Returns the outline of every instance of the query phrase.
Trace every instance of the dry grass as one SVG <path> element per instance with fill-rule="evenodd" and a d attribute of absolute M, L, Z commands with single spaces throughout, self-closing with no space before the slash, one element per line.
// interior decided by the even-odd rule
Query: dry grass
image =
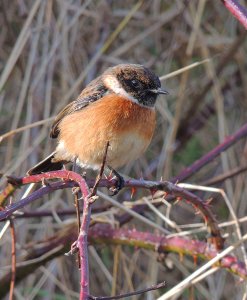
<path fill-rule="evenodd" d="M 123 174 L 138 178 L 142 177 L 158 181 L 161 177 L 167 180 L 221 142 L 226 135 L 233 133 L 245 123 L 247 118 L 246 33 L 219 1 L 130 1 L 117 1 L 17 0 L 11 1 L 1 0 L 0 19 L 0 135 L 7 133 L 0 142 L 0 172 L 4 175 L 12 174 L 23 176 L 27 169 L 52 151 L 54 144 L 48 137 L 51 118 L 68 102 L 74 100 L 84 86 L 109 66 L 124 62 L 145 64 L 163 78 L 162 83 L 171 93 L 165 100 L 161 98 L 157 105 L 157 129 L 151 145 L 145 155 L 136 162 L 122 169 Z M 151 292 L 144 296 L 137 296 L 130 299 L 155 299 L 184 279 L 202 264 L 195 265 L 190 257 L 185 257 L 181 260 L 174 254 L 169 254 L 166 263 L 157 261 L 157 253 L 120 246 L 110 247 L 90 247 L 90 266 L 91 292 L 95 295 L 108 295 L 143 288 L 165 280 L 167 285 L 165 290 Z M 41 267 L 21 282 L 15 289 L 16 299 L 77 299 L 79 287 L 77 267 L 73 259 L 62 256 Z M 212 208 L 227 237 L 226 244 L 230 245 L 240 239 L 247 229 L 246 218 L 238 224 L 238 219 L 246 216 L 247 208 L 246 173 L 241 173 L 216 185 L 225 192 L 220 194 L 212 190 L 198 192 L 202 198 L 214 197 Z M 74 208 L 71 190 L 56 192 L 25 209 L 29 211 L 52 210 L 54 217 L 15 220 L 17 243 L 17 262 L 28 250 L 27 243 L 48 238 L 76 217 L 72 216 L 60 218 L 56 213 L 57 209 Z M 173 299 L 246 299 L 246 283 L 239 283 L 239 279 L 223 270 L 217 269 L 196 281 L 192 287 L 182 290 Z M 160 211 L 174 223 L 172 228 L 153 210 L 147 211 L 146 218 L 168 230 L 172 234 L 185 234 L 189 237 L 205 238 L 206 233 L 200 218 L 185 203 L 172 206 L 164 206 Z M 198 184 L 247 163 L 247 142 L 243 139 L 191 178 L 189 183 Z M 0 258 L 2 267 L 10 264 L 11 240 L 8 227 L 3 223 L 7 229 L 0 242 L 1 249 Z M 128 225 L 143 230 L 155 231 L 150 225 L 136 219 Z M 114 224 L 113 215 L 120 208 L 114 208 L 97 216 Z M 247 261 L 243 246 L 234 251 L 240 260 Z M 130 191 L 124 191 L 118 196 L 118 200 L 130 201 Z M 132 201 L 136 201 L 147 192 L 138 191 Z M 15 193 L 15 201 L 23 195 L 23 189 Z M 174 72 L 186 66 L 194 67 Z M 1 185 L 5 183 L 4 176 Z"/>

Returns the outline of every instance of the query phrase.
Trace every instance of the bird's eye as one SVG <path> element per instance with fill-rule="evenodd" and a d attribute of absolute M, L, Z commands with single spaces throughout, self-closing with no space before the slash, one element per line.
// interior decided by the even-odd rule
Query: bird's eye
<path fill-rule="evenodd" d="M 133 79 L 132 81 L 131 79 L 131 83 L 132 87 L 137 88 L 141 87 L 140 86 L 140 84 L 138 80 Z"/>

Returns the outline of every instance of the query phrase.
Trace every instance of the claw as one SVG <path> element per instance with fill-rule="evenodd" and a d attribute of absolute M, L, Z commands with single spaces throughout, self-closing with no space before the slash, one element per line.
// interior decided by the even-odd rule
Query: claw
<path fill-rule="evenodd" d="M 41 183 L 43 187 L 47 186 L 50 187 L 50 183 L 49 182 L 46 178 L 42 178 Z"/>
<path fill-rule="evenodd" d="M 83 171 L 81 175 L 85 180 L 86 178 L 86 171 Z"/>
<path fill-rule="evenodd" d="M 118 194 L 120 190 L 124 187 L 125 182 L 123 177 L 115 170 L 109 166 L 108 167 L 112 172 L 114 175 L 116 179 L 116 183 L 115 186 L 110 188 L 109 190 L 109 194 L 110 196 L 114 196 Z"/>

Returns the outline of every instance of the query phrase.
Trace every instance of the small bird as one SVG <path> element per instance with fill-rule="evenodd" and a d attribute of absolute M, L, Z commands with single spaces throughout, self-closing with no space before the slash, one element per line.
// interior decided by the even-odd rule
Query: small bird
<path fill-rule="evenodd" d="M 109 142 L 106 161 L 106 165 L 117 174 L 116 169 L 138 158 L 146 149 L 150 143 L 154 132 L 156 120 L 154 105 L 159 94 L 167 94 L 169 93 L 161 88 L 161 84 L 159 78 L 150 70 L 142 65 L 132 64 L 122 64 L 109 68 L 100 76 L 87 85 L 76 100 L 70 103 L 57 115 L 51 129 L 50 137 L 59 139 L 55 151 L 27 172 L 28 176 L 48 171 L 61 169 L 65 163 L 74 162 L 83 168 L 97 169 L 101 166 L 107 143 Z"/>

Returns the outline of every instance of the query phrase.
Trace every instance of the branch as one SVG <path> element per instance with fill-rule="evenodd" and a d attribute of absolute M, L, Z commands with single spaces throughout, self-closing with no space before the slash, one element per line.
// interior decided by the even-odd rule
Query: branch
<path fill-rule="evenodd" d="M 89 275 L 88 254 L 87 243 L 88 235 L 88 231 L 90 222 L 91 212 L 90 193 L 88 189 L 87 194 L 83 195 L 84 199 L 83 200 L 83 212 L 82 216 L 80 232 L 77 240 L 75 244 L 79 251 L 80 257 L 81 276 L 80 289 L 80 300 L 84 300 L 88 299 L 89 291 Z"/>
<path fill-rule="evenodd" d="M 26 210 L 22 212 L 20 211 L 16 213 L 13 214 L 15 219 L 20 219 L 37 218 L 48 217 L 52 217 L 54 216 L 54 212 L 50 209 L 41 209 L 43 210 L 34 211 L 30 210 Z M 56 210 L 56 215 L 60 216 L 58 217 L 69 216 L 74 216 L 76 213 L 74 208 L 70 208 L 66 209 L 60 209 Z M 93 213 L 98 213 L 106 211 L 112 207 L 112 205 L 110 204 L 105 204 L 98 207 L 93 207 L 92 210 Z M 80 208 L 79 212 L 81 213 L 83 212 L 83 208 Z M 0 220 L 0 222 L 6 221 L 4 220 Z"/>
<path fill-rule="evenodd" d="M 177 182 L 177 181 L 181 182 L 188 178 L 198 171 L 203 167 L 213 160 L 223 152 L 226 150 L 235 143 L 241 139 L 246 137 L 247 135 L 247 123 L 246 123 L 238 130 L 233 134 L 227 137 L 226 137 L 224 141 L 209 152 L 196 161 L 191 165 L 180 172 L 180 174 L 170 180 L 172 182 Z"/>
<path fill-rule="evenodd" d="M 165 181 L 163 182 L 148 181 L 131 179 L 124 182 L 124 187 L 135 188 L 143 188 L 147 189 L 151 191 L 156 191 L 161 190 L 174 197 L 174 196 L 180 199 L 186 199 L 186 201 L 192 204 L 202 215 L 207 225 L 212 236 L 212 240 L 217 248 L 218 250 L 223 248 L 224 241 L 221 236 L 219 228 L 217 223 L 207 203 L 203 202 L 199 197 L 184 189 L 170 182 Z M 23 199 L 9 206 L 3 211 L 0 212 L 0 220 L 9 217 L 13 212 L 17 210 L 40 197 L 44 194 L 54 190 L 54 189 L 58 189 L 58 183 L 53 183 L 45 187 L 40 189 Z M 16 183 L 26 184 L 27 183 L 42 181 L 46 178 L 73 178 L 78 181 L 80 175 L 72 172 L 61 170 L 63 171 L 53 171 L 39 175 L 34 175 L 21 178 L 15 178 Z M 104 183 L 108 186 L 110 184 L 115 184 L 114 182 L 107 180 L 101 180 L 97 183 L 100 187 Z M 69 187 L 65 183 L 61 183 L 61 188 Z"/>
<path fill-rule="evenodd" d="M 14 222 L 12 218 L 10 218 L 10 226 L 12 243 L 11 256 L 12 256 L 11 271 L 11 278 L 9 296 L 9 300 L 13 300 L 14 298 L 15 276 L 16 278 L 16 236 Z"/>
<path fill-rule="evenodd" d="M 222 174 L 218 175 L 217 175 L 214 177 L 204 181 L 199 184 L 205 186 L 210 186 L 215 185 L 219 183 L 221 183 L 228 179 L 229 179 L 237 175 L 247 171 L 247 165 L 243 165 L 245 166 L 240 166 L 232 169 Z"/>
<path fill-rule="evenodd" d="M 155 285 L 150 286 L 152 287 L 147 288 L 132 292 L 118 295 L 114 296 L 101 296 L 103 297 L 99 296 L 100 297 L 90 295 L 89 298 L 91 300 L 109 300 L 120 299 L 128 297 L 145 293 L 151 291 L 159 289 L 164 287 L 165 286 L 165 282 L 160 283 Z"/>
<path fill-rule="evenodd" d="M 241 5 L 239 3 L 237 0 L 222 0 L 222 1 L 225 6 L 238 21 L 247 29 L 247 9 Z"/>
<path fill-rule="evenodd" d="M 164 235 L 153 234 L 148 232 L 141 232 L 134 229 L 133 230 L 127 229 L 115 229 L 107 224 L 97 224 L 91 228 L 89 234 L 89 241 L 94 244 L 99 244 L 106 243 L 104 244 L 126 245 L 161 252 L 173 252 L 184 255 L 190 255 L 194 258 L 200 258 L 205 260 L 209 260 L 217 256 L 219 252 L 208 245 L 207 243 L 196 240 L 187 239 L 179 236 L 168 238 Z M 218 262 L 218 266 L 226 269 L 242 278 L 247 279 L 247 271 L 243 262 L 238 261 L 236 257 L 231 255 L 228 255 Z"/>
<path fill-rule="evenodd" d="M 130 180 L 126 182 L 126 186 L 129 185 L 136 188 L 139 187 L 143 187 L 147 188 L 151 190 L 162 190 L 167 194 L 173 196 L 179 200 L 184 199 L 191 204 L 192 204 L 195 209 L 201 213 L 204 218 L 204 220 L 208 227 L 211 235 L 212 240 L 215 245 L 218 249 L 222 249 L 224 244 L 224 239 L 221 237 L 220 230 L 214 216 L 209 208 L 207 203 L 202 200 L 194 194 L 170 182 L 160 182 L 144 181 Z"/>
<path fill-rule="evenodd" d="M 81 191 L 83 199 L 83 212 L 81 226 L 79 235 L 77 241 L 73 244 L 79 249 L 80 257 L 81 274 L 80 297 L 81 300 L 88 299 L 89 291 L 89 278 L 88 261 L 87 238 L 88 231 L 90 220 L 91 211 L 90 207 L 91 195 L 89 189 L 85 180 L 82 176 L 74 172 L 69 171 L 65 170 L 56 171 L 48 172 L 36 175 L 24 177 L 21 179 L 14 178 L 16 179 L 10 178 L 11 182 L 18 184 L 18 183 L 25 184 L 39 182 L 43 182 L 48 179 L 61 179 L 65 181 L 72 181 L 76 183 L 79 187 Z M 35 194 L 36 197 L 41 195 L 41 188 L 35 193 L 35 192 L 26 198 L 21 200 L 23 205 L 33 201 L 33 195 Z M 48 190 L 54 190 L 50 185 L 44 187 Z"/>
<path fill-rule="evenodd" d="M 106 161 L 107 153 L 109 145 L 109 142 L 107 142 L 103 159 L 101 166 L 100 171 L 97 177 L 91 193 L 90 194 L 88 189 L 86 194 L 83 195 L 84 199 L 83 204 L 83 211 L 80 230 L 76 245 L 79 250 L 80 257 L 81 275 L 80 300 L 87 300 L 89 296 L 89 271 L 88 248 L 88 232 L 90 223 L 91 213 L 91 204 L 95 201 L 97 189 L 101 178 L 103 174 Z"/>
<path fill-rule="evenodd" d="M 97 224 L 89 229 L 89 243 L 94 244 L 119 245 L 125 245 L 157 252 L 162 253 L 175 253 L 179 255 L 188 255 L 194 258 L 200 258 L 203 260 L 209 260 L 217 256 L 219 252 L 211 247 L 205 242 L 200 241 L 177 236 L 168 238 L 164 235 L 154 234 L 146 232 L 137 231 L 136 229 L 131 230 L 127 229 L 115 229 L 107 224 Z M 78 235 L 76 226 L 76 222 L 65 225 L 64 227 L 58 232 L 48 239 L 27 245 L 29 250 L 27 255 L 21 261 L 17 262 L 16 271 L 16 283 L 18 283 L 30 274 L 40 266 L 61 255 L 68 251 L 71 245 Z M 227 270 L 243 279 L 247 279 L 247 271 L 243 262 L 239 261 L 234 255 L 228 255 L 218 262 L 218 266 Z M 1 278 L 0 277 L 1 297 L 8 293 L 9 289 L 9 285 L 11 278 L 11 266 L 9 266 L 9 273 Z"/>

